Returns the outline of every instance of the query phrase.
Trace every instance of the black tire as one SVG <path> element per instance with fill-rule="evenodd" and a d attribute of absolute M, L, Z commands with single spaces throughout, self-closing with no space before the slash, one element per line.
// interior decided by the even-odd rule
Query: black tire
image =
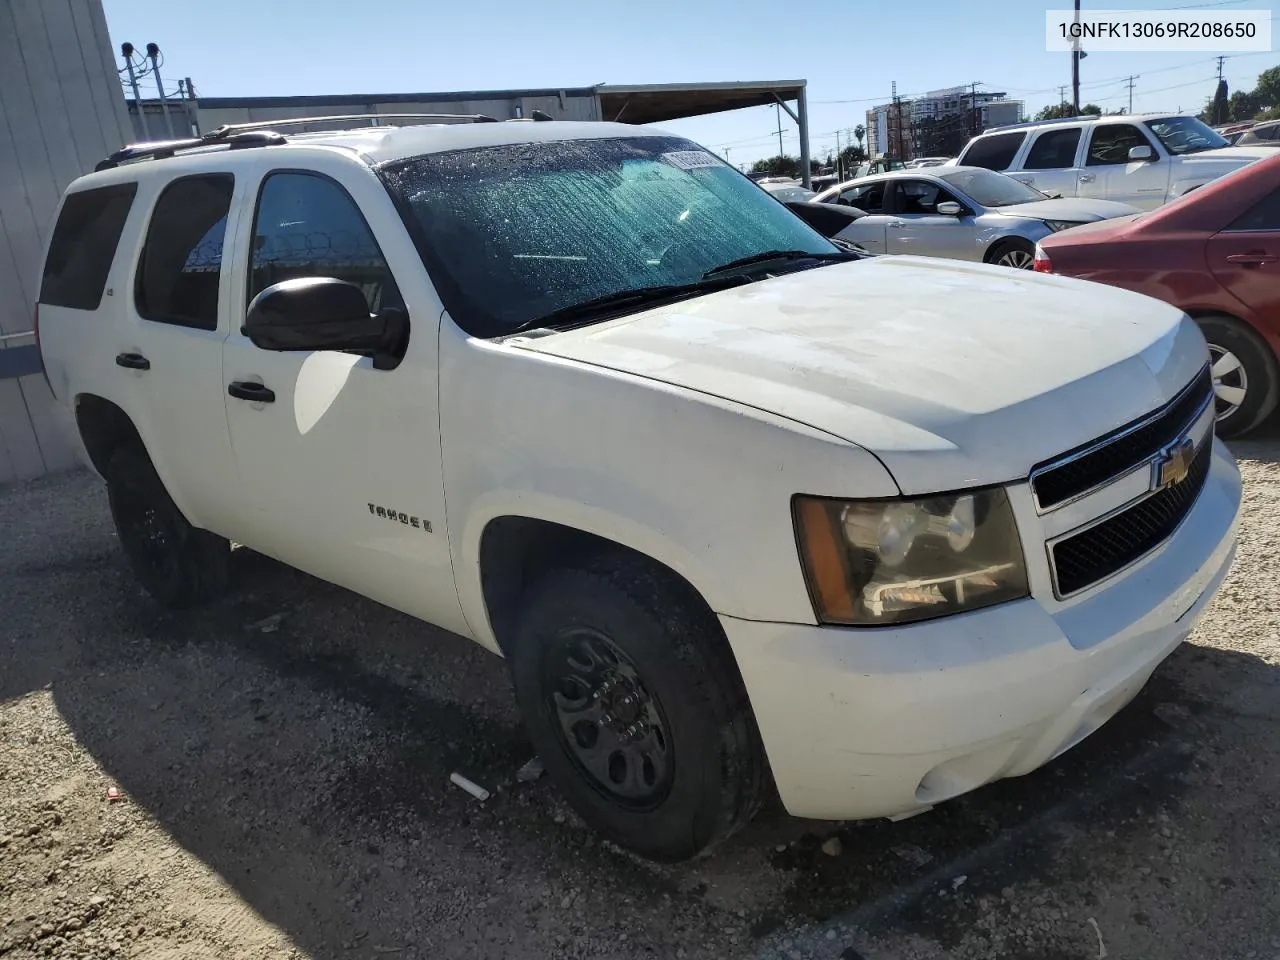
<path fill-rule="evenodd" d="M 1218 415 L 1215 432 L 1222 438 L 1242 436 L 1258 426 L 1275 410 L 1280 393 L 1276 356 L 1268 344 L 1246 323 L 1228 316 L 1217 315 L 1198 318 L 1197 322 L 1210 348 L 1211 359 L 1215 366 L 1215 392 L 1225 386 L 1245 389 L 1243 401 L 1230 410 L 1224 398 L 1215 397 Z M 1222 360 L 1229 354 L 1239 361 L 1239 368 L 1224 374 Z"/>
<path fill-rule="evenodd" d="M 993 264 L 1007 266 L 1014 269 L 1022 269 L 1029 270 L 1033 269 L 1035 248 L 1031 242 L 1020 238 L 1001 240 L 993 246 L 987 255 L 986 262 Z M 1015 259 L 1019 262 L 1017 263 L 1003 261 Z"/>
<path fill-rule="evenodd" d="M 134 445 L 123 445 L 112 452 L 104 470 L 111 512 L 121 545 L 133 571 L 148 593 L 163 606 L 177 608 L 188 607 L 215 599 L 225 592 L 229 578 L 230 545 L 228 540 L 191 525 L 172 500 L 145 451 Z"/>
<path fill-rule="evenodd" d="M 678 862 L 704 852 L 749 821 L 760 805 L 768 770 L 747 695 L 722 630 L 711 612 L 683 581 L 645 562 L 625 556 L 606 555 L 580 569 L 563 569 L 549 573 L 527 593 L 516 637 L 508 652 L 518 701 L 537 752 L 565 798 L 590 826 L 618 845 L 653 861 Z M 568 666 L 567 650 L 594 670 L 604 696 L 592 702 L 587 671 Z M 562 704 L 582 700 L 581 717 L 566 730 L 554 694 L 559 690 Z M 646 732 L 625 744 L 618 730 L 631 730 L 642 722 Z M 585 636 L 602 656 L 588 657 L 581 645 Z M 599 648 L 597 636 L 606 638 L 613 652 Z M 626 696 L 635 696 L 643 705 L 627 707 Z M 621 796 L 630 787 L 644 795 Z"/>

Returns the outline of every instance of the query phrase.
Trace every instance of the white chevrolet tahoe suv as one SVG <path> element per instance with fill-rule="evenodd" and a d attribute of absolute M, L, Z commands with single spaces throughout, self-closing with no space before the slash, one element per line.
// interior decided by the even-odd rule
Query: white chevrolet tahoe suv
<path fill-rule="evenodd" d="M 1009 125 L 990 129 L 970 141 L 950 165 L 980 166 L 1005 173 L 1045 193 L 1122 202 L 1149 211 L 1225 174 L 1275 152 L 1267 147 L 1235 147 L 1196 117 L 1159 114 L 1125 116 L 1083 117 Z"/>
<path fill-rule="evenodd" d="M 657 860 L 688 858 L 745 822 L 775 783 L 787 810 L 806 818 L 906 816 L 997 779 L 1031 772 L 1088 736 L 1127 703 L 1190 630 L 1225 576 L 1234 552 L 1241 485 L 1233 457 L 1215 437 L 1207 347 L 1195 324 L 1172 306 L 1115 288 L 990 266 L 903 257 L 860 258 L 836 248 L 749 180 L 694 143 L 650 129 L 594 122 L 401 123 L 301 135 L 241 126 L 172 145 L 125 148 L 68 188 L 48 245 L 38 309 L 38 337 L 52 392 L 105 486 L 123 550 L 146 590 L 166 605 L 212 600 L 225 586 L 234 542 L 479 642 L 507 659 L 528 732 L 556 783 L 587 822 L 621 845 Z"/>

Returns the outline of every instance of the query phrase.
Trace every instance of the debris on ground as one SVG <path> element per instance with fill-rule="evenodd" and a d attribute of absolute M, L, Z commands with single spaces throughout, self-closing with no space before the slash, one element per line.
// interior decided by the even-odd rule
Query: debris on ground
<path fill-rule="evenodd" d="M 478 800 L 483 802 L 489 799 L 491 795 L 488 790 L 457 772 L 453 772 L 450 776 L 450 781 L 470 794 Z"/>
<path fill-rule="evenodd" d="M 522 766 L 518 771 L 516 775 L 517 782 L 528 783 L 538 780 L 545 772 L 545 766 L 540 758 L 535 755 Z"/>
<path fill-rule="evenodd" d="M 827 855 L 833 857 L 839 857 L 842 852 L 842 843 L 839 837 L 833 836 L 824 841 L 821 847 L 822 852 Z"/>

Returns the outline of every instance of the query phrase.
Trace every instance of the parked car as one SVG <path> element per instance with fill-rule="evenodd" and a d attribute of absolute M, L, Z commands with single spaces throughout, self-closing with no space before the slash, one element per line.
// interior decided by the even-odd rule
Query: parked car
<path fill-rule="evenodd" d="M 291 136 L 287 120 L 226 127 L 201 138 L 122 149 L 66 190 L 46 252 L 36 318 L 47 378 L 61 416 L 102 478 L 123 553 L 155 600 L 179 607 L 217 598 L 228 586 L 233 541 L 471 639 L 506 657 L 526 729 L 551 778 L 586 822 L 623 847 L 662 861 L 690 857 L 748 821 L 773 782 L 791 814 L 827 819 L 901 816 L 1041 765 L 1086 738 L 1127 703 L 1191 629 L 1219 587 L 1233 555 L 1242 484 L 1231 453 L 1214 438 L 1206 345 L 1195 324 L 1170 305 L 1097 284 L 918 258 L 857 258 L 842 252 L 705 148 L 648 126 L 427 116 L 424 122 Z"/>
<path fill-rule="evenodd" d="M 841 236 L 855 220 L 867 216 L 864 212 L 853 207 L 836 205 L 809 200 L 784 201 L 786 206 L 815 230 L 842 248 L 849 250 L 861 256 L 873 256 L 870 252 L 860 245 L 845 239 Z"/>
<path fill-rule="evenodd" d="M 782 181 L 762 181 L 759 185 L 766 191 L 781 201 L 803 201 L 810 200 L 815 196 L 815 192 L 802 186 L 798 181 L 792 180 Z"/>
<path fill-rule="evenodd" d="M 1280 156 L 1273 152 L 1269 158 L 1223 178 L 1153 213 L 1079 228 L 1041 241 L 1035 269 L 1112 284 L 1161 299 L 1187 312 L 1199 323 L 1212 357 L 1218 434 L 1225 437 L 1241 435 L 1257 426 L 1274 411 L 1280 391 L 1277 357 L 1280 347 L 1280 180 Z"/>
<path fill-rule="evenodd" d="M 1280 147 L 1280 121 L 1269 121 L 1254 125 L 1241 132 L 1235 143 L 1242 146 Z"/>
<path fill-rule="evenodd" d="M 860 244 L 872 253 L 909 254 L 980 261 L 1027 270 L 1032 268 L 1036 242 L 1056 231 L 1086 223 L 1136 213 L 1132 206 L 1102 200 L 1052 199 L 1003 174 L 976 167 L 942 167 L 925 170 L 903 170 L 838 185 L 816 196 L 816 201 L 853 206 L 867 213 L 840 232 L 838 238 Z"/>
<path fill-rule="evenodd" d="M 1227 141 L 1196 117 L 1149 114 L 1129 116 L 1083 117 L 995 127 L 970 140 L 953 165 L 979 166 L 1004 172 L 1040 190 L 1063 196 L 1111 200 L 1131 204 L 1142 209 L 1153 209 L 1224 174 L 1268 155 L 1264 147 L 1230 147 Z"/>

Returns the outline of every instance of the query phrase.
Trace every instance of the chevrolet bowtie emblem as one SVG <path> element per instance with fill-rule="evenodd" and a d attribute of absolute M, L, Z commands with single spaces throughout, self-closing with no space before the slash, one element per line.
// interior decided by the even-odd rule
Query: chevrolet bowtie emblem
<path fill-rule="evenodd" d="M 1155 479 L 1154 488 L 1159 491 L 1182 482 L 1189 473 L 1195 453 L 1195 445 L 1191 438 L 1183 437 L 1162 452 L 1155 462 Z"/>

